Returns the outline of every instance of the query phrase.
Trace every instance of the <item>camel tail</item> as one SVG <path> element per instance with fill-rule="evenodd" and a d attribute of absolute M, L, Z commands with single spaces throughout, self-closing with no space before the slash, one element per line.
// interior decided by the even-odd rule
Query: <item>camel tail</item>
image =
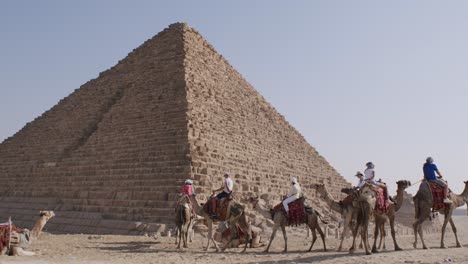
<path fill-rule="evenodd" d="M 329 223 L 325 221 L 324 221 L 321 215 L 318 211 L 314 209 L 314 211 L 318 216 L 322 223 L 327 224 Z"/>

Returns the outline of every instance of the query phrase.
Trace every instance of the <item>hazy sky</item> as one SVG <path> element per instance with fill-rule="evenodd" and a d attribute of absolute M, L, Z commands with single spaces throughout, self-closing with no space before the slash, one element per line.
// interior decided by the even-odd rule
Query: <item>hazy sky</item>
<path fill-rule="evenodd" d="M 462 170 L 468 156 L 468 124 L 466 116 L 468 112 L 468 1 L 239 1 L 102 1 L 32 1 L 2 1 L 0 7 L 0 142 L 10 136 L 86 82 L 115 64 L 143 42 L 174 22 L 186 22 L 200 32 L 316 149 L 349 181 L 357 182 L 353 176 L 357 170 L 363 170 L 367 161 L 373 161 L 376 165 L 377 177 L 387 181 L 394 193 L 397 179 L 406 179 L 416 182 L 422 178 L 422 164 L 427 156 L 433 156 L 442 173 L 456 193 L 461 192 L 468 173 Z M 415 184 L 409 192 L 417 190 Z"/>

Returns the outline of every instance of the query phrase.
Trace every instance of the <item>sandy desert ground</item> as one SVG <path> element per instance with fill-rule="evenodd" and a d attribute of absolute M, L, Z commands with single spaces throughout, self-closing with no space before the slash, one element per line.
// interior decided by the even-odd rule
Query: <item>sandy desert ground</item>
<path fill-rule="evenodd" d="M 468 263 L 468 216 L 456 216 L 459 238 L 464 248 L 456 248 L 453 233 L 449 232 L 446 236 L 447 249 L 440 249 L 440 234 L 434 234 L 426 235 L 426 242 L 430 248 L 430 250 L 412 249 L 413 236 L 407 235 L 398 237 L 398 241 L 404 251 L 397 252 L 393 251 L 393 244 L 390 237 L 387 237 L 387 250 L 383 250 L 379 253 L 368 256 L 361 249 L 351 256 L 348 252 L 336 252 L 338 240 L 334 238 L 327 238 L 328 252 L 324 252 L 320 238 L 311 252 L 307 252 L 311 238 L 306 238 L 305 228 L 288 228 L 289 240 L 288 253 L 282 253 L 283 245 L 282 235 L 277 236 L 272 246 L 271 253 L 263 253 L 264 248 L 248 249 L 247 253 L 242 254 L 240 249 L 229 249 L 223 253 L 216 253 L 213 248 L 206 252 L 201 248 L 205 240 L 201 235 L 196 235 L 194 242 L 190 244 L 188 249 L 178 250 L 174 244 L 175 240 L 169 237 L 119 236 L 107 235 L 103 236 L 89 235 L 54 235 L 45 233 L 31 248 L 37 255 L 28 257 L 24 256 L 19 257 L 5 256 L 0 256 L 0 264 L 11 263 L 105 263 L 119 264 L 138 263 L 275 263 L 380 263 Z M 350 246 L 350 240 L 347 240 L 346 247 Z"/>

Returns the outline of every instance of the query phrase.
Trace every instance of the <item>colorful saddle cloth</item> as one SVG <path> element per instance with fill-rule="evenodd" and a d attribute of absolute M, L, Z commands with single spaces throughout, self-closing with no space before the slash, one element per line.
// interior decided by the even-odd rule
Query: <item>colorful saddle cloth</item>
<path fill-rule="evenodd" d="M 440 185 L 436 183 L 430 182 L 429 183 L 432 194 L 433 200 L 433 209 L 434 211 L 442 209 L 446 206 L 443 200 L 444 200 L 444 188 Z"/>
<path fill-rule="evenodd" d="M 7 246 L 16 244 L 19 242 L 17 238 L 18 237 L 22 238 L 20 237 L 22 236 L 18 236 L 15 234 L 21 234 L 22 230 L 14 225 L 10 223 L 0 223 L 0 253 Z M 28 238 L 29 240 L 29 235 Z"/>
<path fill-rule="evenodd" d="M 294 225 L 296 226 L 302 224 L 306 222 L 306 212 L 304 203 L 305 199 L 302 197 L 288 204 L 289 210 L 289 218 L 288 225 Z M 280 211 L 286 216 L 288 215 L 287 214 L 282 202 L 281 203 L 277 205 L 273 208 L 273 212 L 275 213 L 279 211 Z"/>
<path fill-rule="evenodd" d="M 388 201 L 385 196 L 385 192 L 383 188 L 376 187 L 374 189 L 376 196 L 376 209 L 381 212 L 385 214 L 388 210 L 390 205 Z"/>

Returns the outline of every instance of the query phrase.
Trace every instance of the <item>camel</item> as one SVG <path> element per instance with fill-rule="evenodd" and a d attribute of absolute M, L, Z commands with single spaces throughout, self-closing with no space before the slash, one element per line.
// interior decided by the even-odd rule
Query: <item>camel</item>
<path fill-rule="evenodd" d="M 36 221 L 31 231 L 24 229 L 20 229 L 14 226 L 11 230 L 11 237 L 10 252 L 8 252 L 8 246 L 3 247 L 3 249 L 0 253 L 1 256 L 8 253 L 14 256 L 31 256 L 36 254 L 34 252 L 23 250 L 30 246 L 33 241 L 39 238 L 44 227 L 49 220 L 55 216 L 54 211 L 40 211 L 39 217 Z"/>
<path fill-rule="evenodd" d="M 199 216 L 195 215 L 195 216 L 190 223 L 189 227 L 188 225 L 188 230 L 187 241 L 189 242 L 193 242 L 194 232 L 193 228 L 196 223 L 197 223 L 198 219 Z M 180 230 L 177 226 L 177 229 L 175 237 L 175 244 L 178 244 L 180 234 Z"/>
<path fill-rule="evenodd" d="M 353 242 L 351 247 L 349 250 L 350 253 L 354 253 L 355 249 L 355 242 L 359 229 L 361 229 L 361 237 L 367 256 L 373 253 L 369 250 L 368 235 L 368 228 L 371 216 L 375 207 L 376 201 L 375 194 L 373 190 L 366 184 L 359 193 L 353 205 L 358 208 L 356 215 L 356 224 L 353 230 Z"/>
<path fill-rule="evenodd" d="M 419 234 L 424 249 L 428 249 L 423 239 L 422 224 L 430 215 L 433 202 L 431 191 L 427 187 L 427 181 L 423 180 L 417 193 L 413 198 L 415 207 L 415 217 L 416 219 L 413 225 L 415 240 L 413 246 L 415 248 L 417 248 L 417 238 Z M 441 244 L 440 247 L 445 249 L 444 239 L 445 231 L 447 223 L 450 222 L 453 232 L 455 236 L 456 243 L 456 247 L 462 247 L 458 239 L 457 234 L 457 230 L 453 221 L 452 216 L 454 210 L 458 207 L 462 206 L 467 203 L 468 197 L 468 181 L 464 181 L 465 185 L 463 192 L 459 195 L 452 193 L 449 194 L 449 198 L 453 201 L 451 204 L 445 204 L 445 208 L 439 210 L 439 213 L 445 214 L 444 222 L 442 226 Z"/>
<path fill-rule="evenodd" d="M 217 238 L 215 235 L 215 239 L 220 242 L 225 243 L 225 248 L 236 248 L 240 245 L 245 243 L 243 236 L 239 236 L 239 232 L 234 232 L 236 233 L 231 232 L 230 228 L 223 224 L 219 224 L 218 230 L 220 235 Z M 251 248 L 256 248 L 265 246 L 265 243 L 262 241 L 261 236 L 262 229 L 251 224 L 251 240 L 250 242 Z"/>
<path fill-rule="evenodd" d="M 187 242 L 190 229 L 194 221 L 194 217 L 192 215 L 192 208 L 189 198 L 186 194 L 181 200 L 178 205 L 176 209 L 176 218 L 175 220 L 178 230 L 176 238 L 176 244 L 178 236 L 178 248 L 180 248 L 182 239 L 183 241 L 183 247 L 186 248 L 188 247 Z"/>
<path fill-rule="evenodd" d="M 412 185 L 409 181 L 402 180 L 397 182 L 397 193 L 395 203 L 391 203 L 387 211 L 383 212 L 376 209 L 374 211 L 375 228 L 374 233 L 374 243 L 372 249 L 373 254 L 378 252 L 377 247 L 377 240 L 380 231 L 381 235 L 379 249 L 385 236 L 385 224 L 388 218 L 390 226 L 391 233 L 394 244 L 395 251 L 403 250 L 398 246 L 395 235 L 395 214 L 401 207 L 403 203 L 404 195 L 404 190 Z"/>
<path fill-rule="evenodd" d="M 340 243 L 337 251 L 341 251 L 344 239 L 348 232 L 348 230 L 352 229 L 353 225 L 353 220 L 356 216 L 358 208 L 353 206 L 352 204 L 346 205 L 335 200 L 333 198 L 329 192 L 324 184 L 317 184 L 315 183 L 310 186 L 315 189 L 316 193 L 320 195 L 321 197 L 328 205 L 333 211 L 340 213 L 344 221 L 343 224 L 344 225 L 340 240 Z"/>
<path fill-rule="evenodd" d="M 273 218 L 274 224 L 272 232 L 269 243 L 264 252 L 268 252 L 271 245 L 276 235 L 278 228 L 281 227 L 285 244 L 284 252 L 287 252 L 287 241 L 286 226 L 288 226 L 288 221 L 286 217 L 281 211 L 273 212 L 272 209 L 268 210 L 259 206 L 258 205 L 258 197 L 249 199 L 253 205 L 253 208 L 260 212 L 263 215 L 269 215 Z M 313 246 L 317 239 L 316 231 L 319 232 L 323 242 L 324 251 L 327 251 L 325 240 L 325 236 L 319 224 L 318 219 L 320 218 L 321 221 L 326 224 L 322 219 L 319 213 L 315 210 L 311 208 L 306 208 L 306 220 L 305 224 L 309 227 L 312 232 L 313 238 L 312 243 L 308 251 L 310 252 L 312 250 Z"/>
<path fill-rule="evenodd" d="M 251 229 L 248 218 L 244 210 L 244 206 L 234 201 L 230 201 L 227 211 L 226 216 L 219 219 L 213 220 L 207 212 L 205 211 L 196 198 L 196 196 L 193 197 L 195 211 L 197 215 L 201 216 L 207 221 L 208 231 L 208 235 L 207 237 L 208 241 L 205 250 L 206 252 L 209 248 L 210 242 L 214 242 L 213 243 L 217 251 L 221 250 L 220 249 L 217 243 L 214 239 L 213 226 L 213 221 L 226 221 L 233 230 L 234 233 L 237 225 L 241 228 L 244 234 L 245 244 L 244 248 L 242 252 L 246 252 L 247 245 L 251 239 Z M 232 242 L 228 241 L 227 246 Z M 225 250 L 226 246 L 222 248 Z M 233 237 L 230 238 L 233 239 Z"/>

